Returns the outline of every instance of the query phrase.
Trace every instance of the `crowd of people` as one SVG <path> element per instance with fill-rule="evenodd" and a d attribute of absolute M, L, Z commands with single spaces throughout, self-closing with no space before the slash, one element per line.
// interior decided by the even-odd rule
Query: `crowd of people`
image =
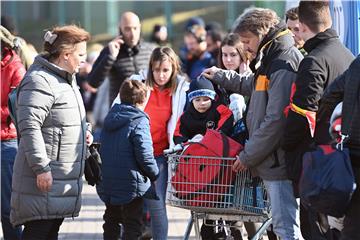
<path fill-rule="evenodd" d="M 190 18 L 184 29 L 184 44 L 177 52 L 170 46 L 165 25 L 155 25 L 150 43 L 141 38 L 141 21 L 137 14 L 127 11 L 122 14 L 119 23 L 119 34 L 105 46 L 98 44 L 87 46 L 91 35 L 84 29 L 75 25 L 58 26 L 47 31 L 44 36 L 43 51 L 30 61 L 20 57 L 26 49 L 26 42 L 17 37 L 1 19 L 1 222 L 5 239 L 57 239 L 60 227 L 65 217 L 78 217 L 81 205 L 82 178 L 89 147 L 95 142 L 100 144 L 102 178 L 96 184 L 97 193 L 105 205 L 103 232 L 103 239 L 145 239 L 166 240 L 168 236 L 168 220 L 166 208 L 166 199 L 168 184 L 168 160 L 164 150 L 194 139 L 212 129 L 219 131 L 244 145 L 232 167 L 234 172 L 250 170 L 253 177 L 260 177 L 264 183 L 271 206 L 272 225 L 268 232 L 268 239 L 294 240 L 299 239 L 313 240 L 330 239 L 351 240 L 360 239 L 360 229 L 355 225 L 360 214 L 360 193 L 356 188 L 339 227 L 332 225 L 323 213 L 308 207 L 299 200 L 299 181 L 302 169 L 302 156 L 317 145 L 337 143 L 329 131 L 333 128 L 330 117 L 337 104 L 342 101 L 341 126 L 346 134 L 345 145 L 350 151 L 350 158 L 357 185 L 360 177 L 360 131 L 358 127 L 360 120 L 360 55 L 356 57 L 342 44 L 332 24 L 328 1 L 300 1 L 299 6 L 288 10 L 284 21 L 271 9 L 247 8 L 237 19 L 228 33 L 216 22 L 207 24 L 199 17 Z M 246 222 L 226 222 L 235 227 L 231 233 L 236 240 L 243 239 L 241 225 L 245 227 L 250 240 L 262 224 Z M 203 224 L 201 231 L 202 239 L 218 239 L 212 226 Z M 13 89 L 17 89 L 14 119 L 8 104 L 8 95 Z M 246 126 L 246 131 L 238 132 L 239 125 Z"/>

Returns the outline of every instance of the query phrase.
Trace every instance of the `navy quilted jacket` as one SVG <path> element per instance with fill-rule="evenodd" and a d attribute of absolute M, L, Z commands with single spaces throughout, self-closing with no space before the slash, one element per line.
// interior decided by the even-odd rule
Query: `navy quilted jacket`
<path fill-rule="evenodd" d="M 159 172 L 156 162 L 153 156 L 153 150 L 150 132 L 149 118 L 143 111 L 131 105 L 123 104 L 115 104 L 111 109 L 104 121 L 104 127 L 101 136 L 101 142 L 100 153 L 102 160 L 102 169 L 103 179 L 101 183 L 97 185 L 97 190 L 100 197 L 105 203 L 116 205 L 120 205 L 128 203 L 135 198 L 144 196 L 147 197 L 156 197 L 151 186 L 151 181 L 156 180 Z"/>

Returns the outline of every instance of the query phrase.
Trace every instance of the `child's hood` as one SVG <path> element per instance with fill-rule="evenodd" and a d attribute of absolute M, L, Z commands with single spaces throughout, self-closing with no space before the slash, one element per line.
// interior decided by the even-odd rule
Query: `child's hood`
<path fill-rule="evenodd" d="M 134 106 L 126 104 L 115 104 L 111 109 L 106 117 L 104 121 L 104 129 L 108 130 L 113 131 L 127 124 L 132 121 L 136 120 L 136 119 L 145 117 L 148 118 L 146 114 L 142 111 Z"/>

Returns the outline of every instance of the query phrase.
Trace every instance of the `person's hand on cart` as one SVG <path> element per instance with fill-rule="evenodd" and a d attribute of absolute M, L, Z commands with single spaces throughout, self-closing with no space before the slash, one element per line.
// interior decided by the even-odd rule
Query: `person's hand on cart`
<path fill-rule="evenodd" d="M 242 163 L 239 157 L 240 156 L 236 156 L 236 160 L 233 165 L 232 168 L 232 169 L 234 172 L 243 171 L 247 170 L 247 166 Z"/>

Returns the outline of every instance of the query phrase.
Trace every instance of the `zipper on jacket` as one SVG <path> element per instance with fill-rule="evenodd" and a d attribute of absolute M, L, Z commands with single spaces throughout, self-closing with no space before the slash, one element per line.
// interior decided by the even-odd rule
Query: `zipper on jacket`
<path fill-rule="evenodd" d="M 60 129 L 58 133 L 58 140 L 59 138 L 58 143 L 58 149 L 57 154 L 56 161 L 59 161 L 60 153 L 61 145 L 62 135 L 63 133 L 61 129 Z"/>
<path fill-rule="evenodd" d="M 75 211 L 76 211 L 76 207 L 78 203 L 80 196 L 80 181 L 82 181 L 82 167 L 84 159 L 84 148 L 86 143 L 86 139 L 85 134 L 86 134 L 86 130 L 84 131 L 82 135 L 83 139 L 81 159 L 80 160 L 80 169 L 79 176 L 77 180 L 77 183 L 78 191 L 75 203 L 74 209 L 72 214 L 72 218 L 74 219 Z M 80 104 L 77 93 L 76 92 L 73 85 L 73 82 L 70 84 L 76 99 L 79 113 L 80 117 L 81 127 L 81 129 L 85 129 L 85 127 L 83 125 L 82 116 L 81 111 Z M 74 79 L 73 80 L 74 82 Z"/>
<path fill-rule="evenodd" d="M 274 155 L 273 153 L 274 157 L 274 161 L 275 159 L 274 164 L 269 168 L 275 168 L 280 166 L 280 164 L 277 151 L 275 149 Z"/>

